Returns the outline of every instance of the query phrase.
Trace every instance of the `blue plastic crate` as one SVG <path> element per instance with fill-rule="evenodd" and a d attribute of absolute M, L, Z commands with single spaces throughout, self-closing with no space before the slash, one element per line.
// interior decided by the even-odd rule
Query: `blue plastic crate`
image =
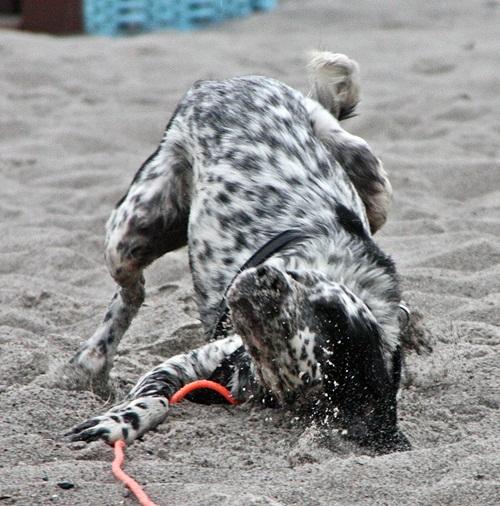
<path fill-rule="evenodd" d="M 129 34 L 161 29 L 172 28 L 183 30 L 189 30 L 199 28 L 225 19 L 249 15 L 254 10 L 269 10 L 277 6 L 277 0 L 83 0 L 83 16 L 84 26 L 87 33 L 110 36 L 122 34 Z"/>
<path fill-rule="evenodd" d="M 83 13 L 85 30 L 89 33 L 104 35 L 116 35 L 120 33 L 133 33 L 147 30 L 149 26 L 147 11 L 144 7 L 144 0 L 85 0 L 83 3 Z"/>
<path fill-rule="evenodd" d="M 178 0 L 145 0 L 145 7 L 147 11 L 148 21 L 149 30 L 155 30 L 174 27 L 176 20 L 176 7 L 178 4 Z"/>
<path fill-rule="evenodd" d="M 252 9 L 256 10 L 269 11 L 274 9 L 277 5 L 278 1 L 276 0 L 251 0 L 252 8 Z"/>
<path fill-rule="evenodd" d="M 187 30 L 202 27 L 221 20 L 224 18 L 221 8 L 220 0 L 182 0 L 177 3 L 174 27 L 181 30 Z"/>
<path fill-rule="evenodd" d="M 251 0 L 220 0 L 220 7 L 224 18 L 229 18 L 242 17 L 248 15 L 252 12 Z"/>

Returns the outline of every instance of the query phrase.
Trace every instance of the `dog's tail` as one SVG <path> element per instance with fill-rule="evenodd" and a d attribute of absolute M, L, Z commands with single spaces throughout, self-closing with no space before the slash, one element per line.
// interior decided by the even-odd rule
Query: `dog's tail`
<path fill-rule="evenodd" d="M 357 105 L 359 101 L 360 87 L 359 74 L 359 66 L 355 61 L 342 54 L 337 54 L 324 51 L 313 51 L 309 54 L 311 58 L 308 67 L 309 74 L 312 82 L 312 89 L 311 96 L 317 101 L 339 120 L 346 119 L 353 116 Z"/>

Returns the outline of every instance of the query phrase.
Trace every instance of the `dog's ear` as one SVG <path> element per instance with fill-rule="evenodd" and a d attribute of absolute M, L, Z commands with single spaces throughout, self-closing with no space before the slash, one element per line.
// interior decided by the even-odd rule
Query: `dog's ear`
<path fill-rule="evenodd" d="M 338 410 L 337 415 L 339 420 L 348 431 L 348 437 L 356 441 L 360 445 L 370 447 L 375 451 L 385 453 L 393 451 L 409 449 L 411 445 L 397 427 L 397 407 L 396 396 L 399 379 L 399 368 L 396 362 L 401 358 L 397 352 L 394 357 L 389 358 L 391 364 L 387 364 L 382 347 L 382 334 L 375 321 L 361 312 L 353 315 L 342 310 L 341 303 L 336 308 L 332 307 L 320 309 L 328 321 L 329 332 L 328 341 L 329 353 L 325 353 L 321 366 L 324 382 L 325 392 L 329 398 L 332 406 Z M 327 330 L 323 325 L 323 337 Z"/>
<path fill-rule="evenodd" d="M 368 390 L 373 392 L 374 396 L 384 396 L 387 389 L 391 387 L 392 383 L 384 357 L 382 349 L 382 339 L 380 330 L 378 326 L 373 320 L 363 317 L 363 313 L 349 319 L 349 335 L 345 343 L 345 351 L 349 358 L 349 366 L 358 364 L 359 376 L 358 380 L 363 387 Z"/>
<path fill-rule="evenodd" d="M 361 313 L 350 315 L 341 303 L 330 303 L 318 302 L 316 306 L 316 312 L 321 322 L 321 333 L 327 339 L 329 351 L 333 352 L 333 365 L 329 365 L 327 360 L 327 377 L 332 379 L 341 389 L 346 389 L 346 395 L 362 392 L 372 398 L 378 398 L 385 395 L 387 388 L 391 388 L 393 382 L 388 373 L 382 349 L 381 333 L 376 322 Z"/>
<path fill-rule="evenodd" d="M 317 287 L 321 283 L 329 283 L 328 279 L 325 275 L 318 271 L 307 269 L 309 270 L 288 270 L 287 273 L 293 280 L 302 285 L 308 288 L 313 288 Z"/>

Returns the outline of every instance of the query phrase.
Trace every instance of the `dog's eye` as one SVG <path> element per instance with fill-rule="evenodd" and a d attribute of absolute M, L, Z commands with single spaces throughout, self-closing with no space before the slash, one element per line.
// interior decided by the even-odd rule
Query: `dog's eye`
<path fill-rule="evenodd" d="M 290 270 L 291 271 L 287 271 L 287 274 L 295 281 L 299 283 L 304 285 L 309 286 L 313 283 L 310 282 L 312 281 L 308 275 L 302 272 Z"/>
<path fill-rule="evenodd" d="M 287 271 L 288 275 L 293 279 L 298 282 L 300 282 L 301 276 L 295 271 Z"/>

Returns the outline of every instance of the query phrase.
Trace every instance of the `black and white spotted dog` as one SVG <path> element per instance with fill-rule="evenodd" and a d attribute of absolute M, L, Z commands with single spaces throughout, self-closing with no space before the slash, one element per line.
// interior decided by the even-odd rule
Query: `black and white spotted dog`
<path fill-rule="evenodd" d="M 310 98 L 276 80 L 255 76 L 196 83 L 182 99 L 168 125 L 160 146 L 138 171 L 128 191 L 113 212 L 107 224 L 106 259 L 111 274 L 119 285 L 101 325 L 71 361 L 74 368 L 94 381 L 106 381 L 118 343 L 144 300 L 143 268 L 165 253 L 188 244 L 191 270 L 202 323 L 213 340 L 201 348 L 171 358 L 143 376 L 121 404 L 71 429 L 70 440 L 133 441 L 165 420 L 171 395 L 186 383 L 199 379 L 213 379 L 227 386 L 238 401 L 261 397 L 281 406 L 300 401 L 303 396 L 315 396 L 319 408 L 333 415 L 354 441 L 379 451 L 405 450 L 411 446 L 397 427 L 396 401 L 401 369 L 400 324 L 400 293 L 394 262 L 377 247 L 370 235 L 384 224 L 392 189 L 381 164 L 365 141 L 344 131 L 338 121 L 352 114 L 359 98 L 358 65 L 344 55 L 322 52 L 314 54 L 310 66 L 314 86 Z"/>

